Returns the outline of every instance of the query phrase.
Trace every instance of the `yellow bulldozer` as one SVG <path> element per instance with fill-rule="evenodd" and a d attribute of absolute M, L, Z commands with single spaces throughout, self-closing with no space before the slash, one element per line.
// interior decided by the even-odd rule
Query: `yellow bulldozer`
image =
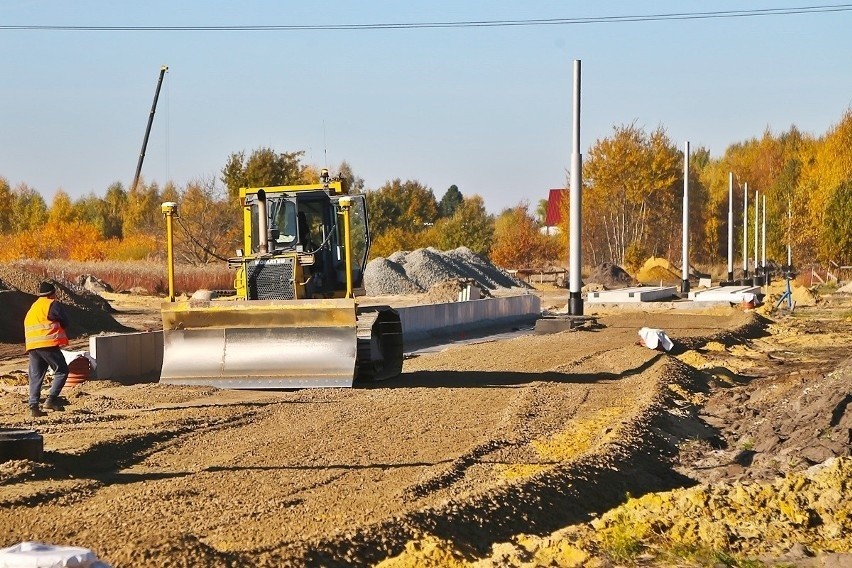
<path fill-rule="evenodd" d="M 174 202 L 162 205 L 166 217 L 170 299 L 162 305 L 164 348 L 160 382 L 184 385 L 203 385 L 239 389 L 269 389 L 323 387 L 351 387 L 354 381 L 383 380 L 401 373 L 403 354 L 402 328 L 398 313 L 388 306 L 360 306 L 355 297 L 363 294 L 362 281 L 371 239 L 364 195 L 350 195 L 344 181 L 330 178 L 324 169 L 318 184 L 240 189 L 244 231 L 243 246 L 227 263 L 235 272 L 235 296 L 175 301 L 173 285 L 172 218 L 177 212 Z"/>

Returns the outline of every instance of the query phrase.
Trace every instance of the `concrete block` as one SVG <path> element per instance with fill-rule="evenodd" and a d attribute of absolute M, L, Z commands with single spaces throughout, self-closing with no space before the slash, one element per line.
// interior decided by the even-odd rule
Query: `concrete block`
<path fill-rule="evenodd" d="M 747 299 L 746 294 L 750 294 L 752 298 L 761 294 L 761 288 L 758 286 L 718 286 L 702 290 L 693 291 L 689 293 L 689 299 L 698 302 L 728 302 L 736 304 L 740 303 Z"/>
<path fill-rule="evenodd" d="M 481 299 L 481 289 L 477 286 L 472 285 L 468 285 L 458 293 L 458 302 L 477 300 Z"/>
<path fill-rule="evenodd" d="M 93 336 L 89 338 L 89 351 L 96 362 L 95 378 L 116 380 L 129 379 L 136 379 L 159 374 L 162 366 L 163 352 L 163 335 L 161 331 Z"/>
<path fill-rule="evenodd" d="M 671 298 L 676 295 L 676 287 L 672 286 L 662 287 L 657 287 L 650 286 L 646 287 L 635 287 L 613 290 L 590 292 L 587 298 L 587 303 L 625 303 L 657 301 Z"/>

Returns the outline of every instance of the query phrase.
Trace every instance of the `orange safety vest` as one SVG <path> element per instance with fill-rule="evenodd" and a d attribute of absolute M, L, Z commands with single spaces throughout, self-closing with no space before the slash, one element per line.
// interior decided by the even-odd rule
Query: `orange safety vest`
<path fill-rule="evenodd" d="M 59 322 L 48 319 L 49 309 L 54 300 L 46 297 L 40 297 L 34 303 L 26 315 L 24 320 L 25 342 L 27 351 L 38 348 L 66 346 L 68 342 L 66 333 Z"/>

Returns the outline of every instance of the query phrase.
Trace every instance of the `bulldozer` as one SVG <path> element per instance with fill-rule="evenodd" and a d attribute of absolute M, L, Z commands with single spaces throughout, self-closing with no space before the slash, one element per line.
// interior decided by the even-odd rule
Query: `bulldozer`
<path fill-rule="evenodd" d="M 243 244 L 227 262 L 235 272 L 234 295 L 175 301 L 173 279 L 172 218 L 176 213 L 176 203 L 166 203 L 161 207 L 166 218 L 169 279 L 169 300 L 161 306 L 164 346 L 160 383 L 187 385 L 205 385 L 235 389 L 277 389 L 323 387 L 352 387 L 355 382 L 381 380 L 397 376 L 402 370 L 403 342 L 400 315 L 389 306 L 361 306 L 355 298 L 364 294 L 362 284 L 370 243 L 370 236 L 365 195 L 350 194 L 346 183 L 339 178 L 331 179 L 324 168 L 317 184 L 239 189 L 243 215 Z"/>

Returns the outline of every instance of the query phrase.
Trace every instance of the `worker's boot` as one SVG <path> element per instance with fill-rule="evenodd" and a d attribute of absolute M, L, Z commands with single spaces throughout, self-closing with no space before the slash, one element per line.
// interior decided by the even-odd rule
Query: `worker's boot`
<path fill-rule="evenodd" d="M 45 401 L 44 408 L 49 410 L 58 411 L 64 411 L 64 407 L 60 401 L 56 397 L 48 396 Z"/>
<path fill-rule="evenodd" d="M 35 418 L 36 417 L 43 417 L 47 415 L 47 413 L 45 412 L 40 408 L 38 404 L 34 404 L 36 405 L 30 405 L 30 408 L 31 416 Z"/>

